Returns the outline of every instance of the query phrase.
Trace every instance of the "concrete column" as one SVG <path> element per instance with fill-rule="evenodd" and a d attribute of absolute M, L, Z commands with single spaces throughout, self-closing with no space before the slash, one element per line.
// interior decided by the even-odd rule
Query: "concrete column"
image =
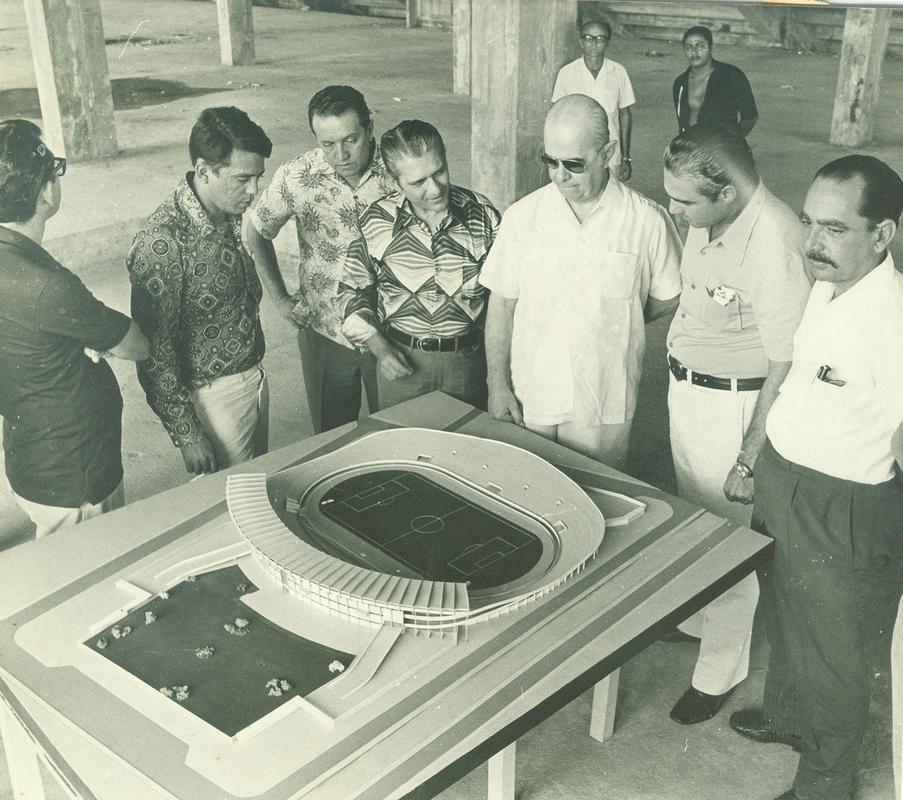
<path fill-rule="evenodd" d="M 573 47 L 577 5 L 569 0 L 494 0 L 472 3 L 471 68 L 472 112 L 472 187 L 485 195 L 502 210 L 543 183 L 546 172 L 539 159 L 542 149 L 542 129 L 557 71 L 566 61 Z"/>
<path fill-rule="evenodd" d="M 254 32 L 251 0 L 216 0 L 221 54 L 221 64 L 228 66 L 253 64 L 255 59 Z"/>
<path fill-rule="evenodd" d="M 830 137 L 830 144 L 858 147 L 870 142 L 873 136 L 874 112 L 878 100 L 883 62 L 888 38 L 892 8 L 847 8 L 841 56 Z"/>
<path fill-rule="evenodd" d="M 114 120 L 112 96 L 105 47 L 99 0 L 23 0 L 26 14 L 43 122 L 44 138 L 55 153 L 76 161 L 116 155 L 118 151 Z"/>
<path fill-rule="evenodd" d="M 422 13 L 420 0 L 406 0 L 406 27 L 410 28 L 421 27 L 422 21 Z"/>
<path fill-rule="evenodd" d="M 471 91 L 471 10 L 472 0 L 452 0 L 453 65 L 453 93 L 461 95 L 470 95 Z"/>

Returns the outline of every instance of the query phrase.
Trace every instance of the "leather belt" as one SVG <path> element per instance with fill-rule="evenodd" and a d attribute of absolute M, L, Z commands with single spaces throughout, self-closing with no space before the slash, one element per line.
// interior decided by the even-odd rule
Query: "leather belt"
<path fill-rule="evenodd" d="M 726 378 L 713 376 L 689 370 L 677 359 L 668 354 L 667 358 L 670 370 L 677 381 L 689 380 L 692 384 L 711 389 L 745 391 L 755 391 L 762 388 L 765 378 Z"/>
<path fill-rule="evenodd" d="M 416 349 L 426 352 L 451 352 L 478 344 L 482 341 L 482 330 L 476 329 L 462 336 L 445 338 L 435 337 L 420 337 L 407 334 L 389 326 L 385 330 L 385 335 L 390 339 L 411 349 Z"/>

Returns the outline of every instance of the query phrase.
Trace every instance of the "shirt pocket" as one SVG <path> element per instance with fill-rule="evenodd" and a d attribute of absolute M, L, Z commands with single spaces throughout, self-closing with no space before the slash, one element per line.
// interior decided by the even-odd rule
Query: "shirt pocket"
<path fill-rule="evenodd" d="M 734 289 L 735 295 L 727 302 L 723 304 L 710 295 L 707 288 L 701 300 L 700 316 L 709 327 L 716 331 L 735 332 L 741 331 L 743 327 L 740 306 L 740 294 Z M 711 287 L 714 292 L 716 287 Z"/>
<path fill-rule="evenodd" d="M 600 252 L 596 258 L 590 260 L 583 285 L 580 291 L 588 296 L 620 300 L 631 299 L 636 293 L 639 274 L 639 255 L 619 252 Z"/>

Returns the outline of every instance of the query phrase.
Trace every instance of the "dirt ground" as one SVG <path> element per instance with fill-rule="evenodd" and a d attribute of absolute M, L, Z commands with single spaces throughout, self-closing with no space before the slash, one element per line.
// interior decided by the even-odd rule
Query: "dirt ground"
<path fill-rule="evenodd" d="M 189 168 L 186 137 L 202 107 L 237 104 L 265 128 L 275 145 L 267 171 L 314 144 L 305 119 L 307 101 L 316 90 L 330 83 L 352 83 L 364 93 L 374 112 L 377 134 L 405 118 L 417 117 L 434 122 L 446 138 L 453 181 L 480 189 L 470 178 L 470 99 L 451 94 L 451 32 L 437 29 L 407 30 L 396 21 L 254 7 L 257 64 L 231 68 L 220 65 L 214 4 L 184 0 L 105 0 L 102 5 L 120 154 L 116 159 L 71 165 L 63 181 L 63 206 L 49 225 L 44 245 L 107 303 L 127 312 L 130 292 L 123 258 L 137 224 L 161 202 Z M 741 67 L 752 80 L 761 118 L 750 138 L 763 179 L 772 191 L 798 209 L 815 168 L 849 150 L 827 144 L 838 63 L 836 56 L 722 46 L 715 56 Z M 616 37 L 607 55 L 628 68 L 638 100 L 634 116 L 634 187 L 663 203 L 660 156 L 676 127 L 670 96 L 671 81 L 685 66 L 679 43 Z M 123 450 L 127 499 L 136 500 L 187 480 L 182 461 L 144 401 L 132 364 L 113 362 L 125 401 Z M 679 780 L 666 768 L 653 779 L 642 769 L 618 773 L 614 759 L 602 768 L 607 780 L 624 787 L 617 797 L 773 797 L 789 786 L 794 758 L 770 748 L 750 750 L 732 741 L 731 759 L 745 758 L 754 789 L 720 792 L 692 771 Z M 665 404 L 664 338 L 667 320 L 649 326 L 645 374 L 631 448 L 629 471 L 673 492 Z M 262 314 L 268 349 L 265 362 L 271 382 L 271 449 L 311 434 L 294 334 L 265 299 Z M 18 0 L 0 0 L 0 118 L 24 116 L 41 122 L 23 7 Z M 667 660 L 658 644 L 630 664 L 640 664 L 624 684 L 639 705 L 632 722 L 655 727 L 685 687 L 692 667 L 691 653 Z M 903 170 L 903 60 L 886 59 L 874 143 L 864 150 Z M 889 695 L 884 679 L 878 682 L 876 721 L 865 755 L 860 798 L 890 798 Z M 31 537 L 31 526 L 3 486 L 0 490 L 0 550 Z M 534 774 L 530 798 L 599 796 Z M 731 703 L 756 700 L 764 656 L 760 645 L 752 677 Z M 281 238 L 283 270 L 290 288 L 295 284 L 291 232 Z M 656 708 L 648 708 L 647 677 L 658 675 Z M 641 749 L 664 735 L 637 728 Z M 712 747 L 711 758 L 724 758 L 722 751 L 703 737 L 699 745 Z M 903 263 L 903 235 L 893 247 L 898 263 Z M 725 712 L 709 724 L 726 727 Z M 671 779 L 684 788 L 660 789 Z M 585 710 L 566 710 L 570 721 Z"/>

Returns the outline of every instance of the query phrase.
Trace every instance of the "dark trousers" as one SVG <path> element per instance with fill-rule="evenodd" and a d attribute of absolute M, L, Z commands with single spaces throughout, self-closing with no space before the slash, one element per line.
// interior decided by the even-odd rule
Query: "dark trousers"
<path fill-rule="evenodd" d="M 771 651 L 762 709 L 777 727 L 802 735 L 802 753 L 793 787 L 801 800 L 846 800 L 851 796 L 861 742 L 868 718 L 870 687 L 869 655 L 883 621 L 892 619 L 900 593 L 900 577 L 903 564 L 903 493 L 897 479 L 873 486 L 834 478 L 781 458 L 769 441 L 756 463 L 754 527 L 775 539 L 774 559 L 758 571 L 762 607 Z"/>
<path fill-rule="evenodd" d="M 319 433 L 357 420 L 360 414 L 362 395 L 361 388 L 363 383 L 370 413 L 379 409 L 375 357 L 370 353 L 343 346 L 311 329 L 299 329 L 298 339 L 306 393 L 314 432 Z"/>
<path fill-rule="evenodd" d="M 386 408 L 433 391 L 438 390 L 485 410 L 487 402 L 486 369 L 485 352 L 482 342 L 456 351 L 442 353 L 421 351 L 417 349 L 403 346 L 390 340 L 392 345 L 404 355 L 413 370 L 410 376 L 388 381 L 380 372 L 378 378 L 381 407 Z"/>

